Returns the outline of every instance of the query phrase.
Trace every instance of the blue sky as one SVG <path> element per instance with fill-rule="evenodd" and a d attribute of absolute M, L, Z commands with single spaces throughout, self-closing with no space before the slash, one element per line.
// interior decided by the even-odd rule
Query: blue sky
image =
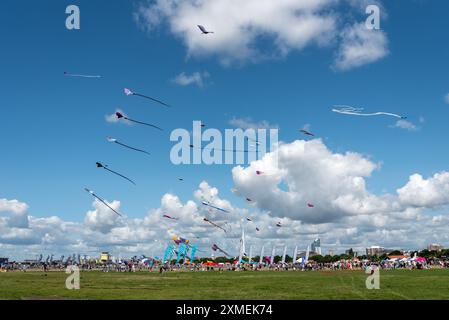
<path fill-rule="evenodd" d="M 409 176 L 418 172 L 426 178 L 438 172 L 447 170 L 449 154 L 447 143 L 449 107 L 443 97 L 449 93 L 449 43 L 448 39 L 449 21 L 445 12 L 449 12 L 448 1 L 391 1 L 383 3 L 381 28 L 388 38 L 388 55 L 373 62 L 346 70 L 332 68 L 339 42 L 320 46 L 312 43 L 299 50 L 292 49 L 286 55 L 260 61 L 238 61 L 225 66 L 215 54 L 188 54 L 185 39 L 171 30 L 167 21 L 148 31 L 132 18 L 141 5 L 152 5 L 142 1 L 93 1 L 77 0 L 52 2 L 6 1 L 0 14 L 2 47 L 0 51 L 1 85 L 0 106 L 3 118 L 0 128 L 0 198 L 17 199 L 29 205 L 29 214 L 35 217 L 58 216 L 65 220 L 82 222 L 93 201 L 82 188 L 88 186 L 107 199 L 121 199 L 122 211 L 132 218 L 142 218 L 150 209 L 159 207 L 164 193 L 175 193 L 185 202 L 203 180 L 220 189 L 221 195 L 243 204 L 229 190 L 233 187 L 232 166 L 173 166 L 169 158 L 170 147 L 169 134 L 175 128 L 191 128 L 193 120 L 201 120 L 212 128 L 231 128 L 229 121 L 233 118 L 250 118 L 256 122 L 265 120 L 280 127 L 280 140 L 287 142 L 305 138 L 297 131 L 306 123 L 333 153 L 357 152 L 382 165 L 367 181 L 367 189 L 375 194 L 393 193 L 407 182 Z M 393 127 L 397 119 L 388 117 L 363 118 L 340 115 L 330 112 L 334 103 L 359 106 L 371 111 L 388 111 L 405 115 L 419 128 L 416 132 Z M 119 107 L 132 118 L 155 123 L 166 129 L 163 133 L 143 127 L 107 123 L 104 116 L 114 112 Z M 193 85 L 181 86 L 171 80 L 181 73 L 208 72 L 203 88 Z M 70 4 L 79 5 L 81 12 L 81 30 L 65 29 L 65 7 Z M 175 106 L 167 110 L 138 97 L 126 97 L 123 93 L 124 86 L 161 99 Z M 151 150 L 151 157 L 129 152 L 105 141 L 109 135 L 135 146 Z M 137 183 L 137 188 L 94 167 L 97 160 L 133 178 Z M 339 16 L 341 27 L 364 20 L 367 16 L 356 5 L 350 13 Z M 66 78 L 63 71 L 103 75 L 101 79 Z M 273 39 L 268 37 L 254 44 L 260 51 L 273 52 Z M 191 21 L 193 31 L 201 21 Z M 184 182 L 177 181 L 177 177 L 184 177 Z M 343 5 L 332 8 L 338 12 Z"/>

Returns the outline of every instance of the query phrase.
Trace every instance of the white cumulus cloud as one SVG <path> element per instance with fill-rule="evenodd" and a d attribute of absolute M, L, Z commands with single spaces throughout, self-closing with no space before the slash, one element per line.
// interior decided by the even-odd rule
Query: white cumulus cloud
<path fill-rule="evenodd" d="M 205 86 L 205 80 L 210 76 L 208 72 L 202 72 L 204 73 L 196 72 L 195 72 L 190 75 L 186 74 L 187 73 L 182 72 L 173 79 L 172 82 L 182 86 L 186 86 L 194 84 L 201 88 Z"/>

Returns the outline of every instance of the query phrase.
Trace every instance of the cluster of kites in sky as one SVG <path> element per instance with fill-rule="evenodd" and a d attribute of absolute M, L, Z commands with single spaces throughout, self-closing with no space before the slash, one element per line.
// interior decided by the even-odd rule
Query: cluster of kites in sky
<path fill-rule="evenodd" d="M 345 105 L 335 105 L 330 111 L 344 115 L 355 116 L 389 116 L 401 119 L 406 119 L 406 117 L 394 113 L 378 111 L 380 112 L 363 113 L 364 108 L 358 108 Z M 127 96 L 134 96 L 149 100 L 151 102 L 166 108 L 170 108 L 170 105 L 160 100 L 150 96 L 135 92 L 128 88 L 124 88 L 124 94 Z M 127 121 L 162 131 L 164 130 L 157 125 L 150 123 L 130 118 L 118 111 L 114 114 L 119 121 Z M 211 213 L 229 214 L 230 211 L 215 205 L 211 199 L 207 200 L 204 198 L 201 204 L 205 209 Z M 151 155 L 148 151 L 128 144 L 111 137 L 107 137 L 107 141 L 132 151 L 138 152 L 142 154 Z M 134 181 L 123 174 L 109 168 L 109 166 L 100 162 L 96 162 L 97 167 L 117 176 L 136 186 Z M 231 229 L 230 225 L 226 222 L 222 225 L 204 216 L 203 221 L 213 227 L 223 231 L 224 233 L 228 233 Z M 96 199 L 120 217 L 124 216 L 110 205 L 93 191 L 85 187 L 85 191 L 92 195 Z M 99 75 L 77 74 L 64 72 L 64 76 L 94 79 L 99 79 L 103 77 Z M 299 130 L 304 136 L 315 137 L 315 134 L 304 128 Z M 174 222 L 180 219 L 164 212 L 163 218 Z M 246 137 L 248 146 L 255 146 L 260 145 L 258 141 Z M 208 31 L 203 25 L 198 25 L 199 30 L 205 35 L 215 33 L 212 31 Z M 268 176 L 273 173 L 258 170 L 253 173 L 259 176 Z M 227 256 L 230 255 L 214 243 L 212 250 L 221 252 Z M 173 239 L 177 244 L 184 243 L 188 243 L 187 239 L 175 237 Z M 219 149 L 224 152 L 228 151 L 235 152 L 248 152 L 248 150 L 233 150 Z M 307 202 L 307 208 L 312 209 L 316 206 L 311 202 Z M 190 145 L 191 148 L 198 148 L 203 150 L 207 149 L 200 146 Z M 245 197 L 246 201 L 253 205 L 254 203 L 251 198 Z M 253 218 L 247 217 L 246 221 L 254 223 Z M 278 222 L 275 227 L 282 228 L 282 223 Z M 261 229 L 255 225 L 255 229 L 258 233 Z M 235 193 L 239 190 L 233 189 L 231 191 Z M 184 178 L 178 178 L 179 181 L 184 181 Z M 201 127 L 206 126 L 202 122 Z"/>

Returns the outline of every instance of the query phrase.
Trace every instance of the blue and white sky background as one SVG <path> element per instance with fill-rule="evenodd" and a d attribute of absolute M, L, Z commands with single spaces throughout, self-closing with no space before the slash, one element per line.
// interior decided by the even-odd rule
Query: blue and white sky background
<path fill-rule="evenodd" d="M 358 1 L 354 0 L 171 0 L 19 1 L 5 0 L 0 11 L 0 111 L 0 256 L 31 258 L 39 253 L 96 255 L 104 249 L 116 255 L 162 255 L 163 248 L 173 235 L 189 238 L 207 255 L 214 242 L 232 254 L 237 254 L 241 218 L 251 217 L 253 222 L 244 222 L 248 243 L 257 253 L 262 245 L 305 249 L 312 240 L 320 236 L 324 254 L 330 249 L 337 253 L 351 247 L 360 252 L 370 245 L 416 250 L 434 242 L 449 246 L 449 150 L 447 146 L 449 110 L 449 2 L 441 0 Z M 247 165 L 173 165 L 170 160 L 170 132 L 178 127 L 191 130 L 194 119 L 204 122 L 208 128 L 279 128 L 279 168 L 272 169 L 271 156 Z M 407 116 L 406 121 L 390 117 L 355 117 L 331 112 L 333 105 L 364 107 L 366 112 L 387 111 Z M 164 128 L 164 132 L 107 120 L 118 109 L 135 119 L 151 122 Z M 367 30 L 365 8 L 372 3 L 380 6 L 381 30 Z M 164 100 L 174 107 L 166 109 L 139 97 L 126 97 L 123 92 L 124 87 Z M 66 29 L 67 5 L 80 7 L 80 30 Z M 136 180 L 137 187 L 94 166 L 97 160 Z M 126 216 L 120 218 L 84 191 L 84 187 L 89 187 Z M 129 151 L 106 141 L 107 136 L 151 152 L 150 156 Z M 203 197 L 232 213 L 209 212 L 200 205 Z M 228 223 L 233 231 L 226 234 L 201 220 L 206 216 L 220 224 Z M 65 77 L 62 72 L 101 75 L 101 79 Z M 216 33 L 203 36 L 197 28 L 199 23 Z M 308 138 L 298 131 L 305 127 L 317 136 Z M 175 222 L 162 218 L 164 213 L 181 219 Z M 269 175 L 257 176 L 255 170 L 269 171 Z"/>

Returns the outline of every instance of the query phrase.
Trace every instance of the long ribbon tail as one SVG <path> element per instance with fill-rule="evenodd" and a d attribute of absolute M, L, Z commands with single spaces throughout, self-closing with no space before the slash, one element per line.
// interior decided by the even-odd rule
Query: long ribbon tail
<path fill-rule="evenodd" d="M 115 210 L 110 206 L 102 199 L 96 195 L 94 194 L 92 194 L 92 195 L 106 206 L 115 213 L 120 216 L 123 216 L 120 213 Z"/>
<path fill-rule="evenodd" d="M 142 122 L 135 120 L 125 117 L 124 118 L 124 119 L 132 122 L 148 126 L 155 128 L 161 131 L 163 131 L 163 129 L 157 126 L 147 123 Z"/>
<path fill-rule="evenodd" d="M 90 78 L 101 78 L 101 76 L 99 75 L 90 75 L 74 74 L 65 74 L 66 76 L 75 77 Z"/>
<path fill-rule="evenodd" d="M 151 97 L 141 94 L 137 93 L 134 93 L 132 94 L 138 96 L 149 99 L 163 105 L 167 107 L 171 107 L 171 106 L 161 101 Z"/>
<path fill-rule="evenodd" d="M 106 167 L 104 167 L 104 169 L 109 171 L 110 172 L 119 176 L 127 180 L 133 184 L 136 185 L 136 183 L 127 177 L 121 174 L 110 169 Z"/>
<path fill-rule="evenodd" d="M 208 206 L 217 210 L 227 213 L 228 213 L 230 212 L 226 210 L 212 205 L 208 204 Z"/>
<path fill-rule="evenodd" d="M 144 150 L 138 149 L 127 145 L 117 141 L 114 141 L 118 144 L 129 149 L 140 152 L 150 155 L 150 153 Z"/>
<path fill-rule="evenodd" d="M 211 223 L 211 224 L 218 228 L 222 230 L 226 233 L 228 232 L 222 227 L 212 222 Z"/>

